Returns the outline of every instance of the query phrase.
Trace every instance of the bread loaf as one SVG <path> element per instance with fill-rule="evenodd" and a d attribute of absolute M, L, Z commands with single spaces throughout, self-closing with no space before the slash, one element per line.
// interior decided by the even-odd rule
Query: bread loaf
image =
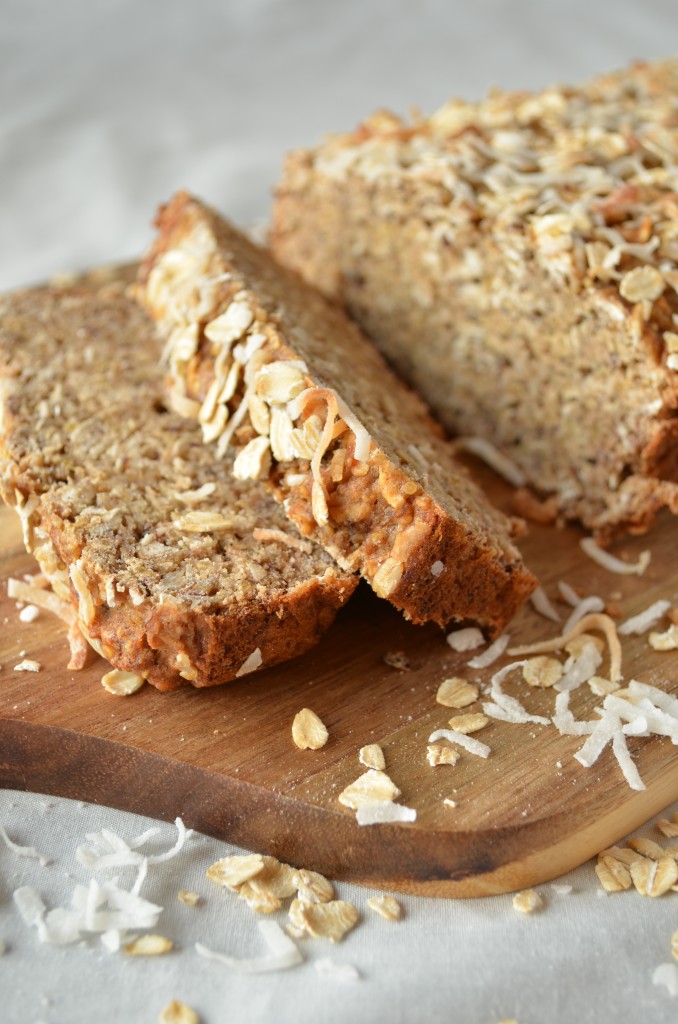
<path fill-rule="evenodd" d="M 603 76 L 580 88 L 550 88 L 539 94 L 494 92 L 482 103 L 450 102 L 432 116 L 408 122 L 381 111 L 352 133 L 333 137 L 315 149 L 291 153 L 277 193 L 270 243 L 277 258 L 346 306 L 395 367 L 417 388 L 452 433 L 484 437 L 512 458 L 540 495 L 555 494 L 560 514 L 581 521 L 605 542 L 621 531 L 645 531 L 663 505 L 678 513 L 678 118 L 678 61 L 670 60 Z"/>

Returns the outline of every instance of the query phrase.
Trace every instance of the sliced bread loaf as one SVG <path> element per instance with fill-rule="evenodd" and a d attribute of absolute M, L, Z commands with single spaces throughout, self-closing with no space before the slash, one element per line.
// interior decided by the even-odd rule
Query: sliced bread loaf
<path fill-rule="evenodd" d="M 504 626 L 536 584 L 511 540 L 512 523 L 492 507 L 453 455 L 420 399 L 397 379 L 379 354 L 341 310 L 289 272 L 209 208 L 182 192 L 159 212 L 159 235 L 143 267 L 138 291 L 164 336 L 173 407 L 199 418 L 206 441 L 217 440 L 217 449 L 224 457 L 232 445 L 237 453 L 232 467 L 237 478 L 267 480 L 302 535 L 320 543 L 346 570 L 359 570 L 375 590 L 417 623 L 472 619 L 495 632 Z"/>
<path fill-rule="evenodd" d="M 203 444 L 197 425 L 164 408 L 154 327 L 143 310 L 116 285 L 101 289 L 34 289 L 0 299 L 0 485 L 4 499 L 22 515 L 26 543 L 56 592 L 76 608 L 80 629 L 93 646 L 116 667 L 137 673 L 164 691 L 186 682 L 207 687 L 295 656 L 315 643 L 355 587 L 356 578 L 337 568 L 325 552 L 300 539 L 262 485 L 237 480 L 227 471 L 230 455 L 217 460 L 213 446 Z"/>
<path fill-rule="evenodd" d="M 551 88 L 536 94 L 494 92 L 482 103 L 450 102 L 431 116 L 409 123 L 381 111 L 352 133 L 332 137 L 315 149 L 291 153 L 277 192 L 271 242 L 276 257 L 346 306 L 407 381 L 417 388 L 450 431 L 491 441 L 520 465 L 527 480 L 542 494 L 553 494 L 559 513 L 580 520 L 604 541 L 621 532 L 647 530 L 662 505 L 678 511 L 678 125 L 678 59 L 635 66 L 575 88 Z"/>

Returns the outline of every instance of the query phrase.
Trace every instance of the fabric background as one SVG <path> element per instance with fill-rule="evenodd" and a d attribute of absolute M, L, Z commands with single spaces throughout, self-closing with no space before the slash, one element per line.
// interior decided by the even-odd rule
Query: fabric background
<path fill-rule="evenodd" d="M 667 56 L 675 46 L 678 12 L 673 0 L 539 2 L 535 0 L 478 0 L 473 4 L 435 0 L 355 0 L 338 4 L 307 0 L 238 0 L 230 2 L 159 0 L 0 0 L 0 289 L 41 280 L 54 273 L 136 257 L 148 242 L 154 207 L 179 187 L 189 187 L 245 226 L 265 219 L 285 150 L 316 141 L 327 131 L 349 128 L 375 107 L 433 109 L 453 94 L 477 98 L 490 86 L 539 88 L 556 80 L 575 81 L 635 59 Z M 231 849 L 209 838 L 196 836 L 179 858 L 152 873 L 143 894 L 167 907 L 156 930 L 174 939 L 178 950 L 165 957 L 142 960 L 107 954 L 94 939 L 61 950 L 40 945 L 13 908 L 12 891 L 21 884 L 36 885 L 49 907 L 67 905 L 74 884 L 89 877 L 73 856 L 86 833 L 108 826 L 129 837 L 143 831 L 150 823 L 123 813 L 42 796 L 4 791 L 0 793 L 0 821 L 14 841 L 36 846 L 52 860 L 47 867 L 14 856 L 0 841 L 0 940 L 8 949 L 0 959 L 0 1020 L 5 1024 L 148 1024 L 172 998 L 181 998 L 199 1011 L 205 1024 L 412 1022 L 483 1024 L 514 1018 L 522 1024 L 586 1024 L 645 1020 L 660 1023 L 676 1020 L 678 1002 L 651 981 L 656 965 L 670 961 L 670 936 L 678 925 L 675 896 L 650 901 L 632 893 L 603 897 L 590 863 L 563 880 L 574 887 L 566 896 L 542 885 L 546 909 L 525 919 L 513 911 L 510 896 L 464 902 L 403 898 L 406 916 L 399 924 L 386 923 L 366 909 L 367 890 L 338 887 L 364 911 L 364 922 L 340 946 L 305 942 L 305 965 L 283 974 L 244 978 L 197 957 L 195 941 L 244 957 L 263 950 L 253 914 L 243 902 L 207 883 L 204 869 Z M 326 956 L 358 966 L 362 979 L 350 982 L 314 971 L 314 961 Z M 176 901 L 178 889 L 196 889 L 205 898 L 194 910 Z M 158 849 L 173 843 L 173 828 L 164 825 Z"/>

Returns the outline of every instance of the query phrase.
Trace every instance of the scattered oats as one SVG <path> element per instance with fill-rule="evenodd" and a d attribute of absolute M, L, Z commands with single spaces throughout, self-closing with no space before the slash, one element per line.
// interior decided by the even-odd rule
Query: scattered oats
<path fill-rule="evenodd" d="M 201 896 L 197 893 L 189 891 L 178 891 L 177 897 L 181 902 L 192 907 L 197 905 L 201 900 Z"/>
<path fill-rule="evenodd" d="M 642 612 L 629 618 L 618 626 L 618 631 L 620 635 L 640 635 L 648 630 L 653 626 L 666 614 L 670 607 L 670 602 L 667 600 L 658 600 L 651 605 Z"/>
<path fill-rule="evenodd" d="M 670 821 L 667 819 L 659 819 L 655 824 L 655 826 L 661 834 L 668 838 L 678 838 L 678 823 Z"/>
<path fill-rule="evenodd" d="M 276 529 L 254 528 L 252 532 L 253 539 L 257 541 L 268 542 L 277 542 L 294 549 L 310 554 L 312 550 L 312 546 L 311 542 L 298 537 L 293 536 L 281 530 Z"/>
<path fill-rule="evenodd" d="M 654 632 L 650 633 L 649 639 L 649 643 L 652 648 L 659 651 L 670 651 L 678 648 L 678 626 L 673 624 L 663 633 Z"/>
<path fill-rule="evenodd" d="M 655 301 L 663 293 L 665 286 L 665 280 L 660 271 L 651 265 L 645 265 L 636 267 L 624 274 L 619 285 L 619 291 L 622 297 L 633 304 L 644 300 Z"/>
<path fill-rule="evenodd" d="M 366 767 L 381 770 L 385 770 L 385 760 L 383 750 L 379 744 L 370 744 L 361 748 L 359 754 L 360 763 Z"/>
<path fill-rule="evenodd" d="M 300 869 L 295 876 L 295 887 L 298 897 L 303 901 L 309 903 L 317 902 L 324 903 L 332 901 L 334 897 L 334 888 L 332 882 L 319 873 L 305 869 Z"/>
<path fill-rule="evenodd" d="M 453 716 L 448 723 L 449 727 L 455 731 L 464 734 L 469 734 L 474 733 L 482 729 L 488 724 L 489 720 L 483 713 L 476 713 L 474 714 L 468 714 Z"/>
<path fill-rule="evenodd" d="M 236 891 L 247 881 L 262 872 L 264 868 L 264 859 L 262 855 L 255 854 L 229 856 L 216 862 L 208 868 L 206 874 L 209 879 L 220 885 Z"/>
<path fill-rule="evenodd" d="M 127 696 L 136 692 L 143 686 L 145 682 L 144 678 L 137 674 L 123 670 L 113 669 L 105 674 L 101 680 L 102 685 L 109 693 L 120 696 Z"/>
<path fill-rule="evenodd" d="M 656 861 L 658 861 L 665 856 L 665 850 L 659 844 L 648 838 L 642 837 L 635 837 L 628 840 L 628 847 L 636 853 L 643 857 Z M 638 859 L 637 856 L 634 861 Z"/>
<path fill-rule="evenodd" d="M 290 907 L 289 914 L 291 924 L 296 928 L 304 931 L 314 938 L 324 938 L 334 943 L 341 941 L 346 934 L 355 926 L 359 919 L 358 911 L 351 903 L 341 900 L 336 900 L 324 903 L 308 903 L 299 899 L 294 899 Z"/>
<path fill-rule="evenodd" d="M 388 666 L 403 671 L 409 671 L 411 668 L 411 663 L 404 653 L 400 651 L 394 651 L 392 652 L 388 652 L 384 655 L 383 660 Z"/>
<path fill-rule="evenodd" d="M 473 626 L 456 630 L 447 635 L 446 640 L 448 644 L 454 651 L 461 652 L 475 649 L 484 644 L 485 640 L 481 631 Z"/>
<path fill-rule="evenodd" d="M 173 521 L 173 526 L 182 533 L 208 533 L 233 529 L 233 521 L 215 512 L 195 510 L 189 512 Z"/>
<path fill-rule="evenodd" d="M 459 759 L 460 755 L 459 752 L 450 747 L 439 744 L 429 744 L 427 748 L 427 758 L 429 765 L 433 766 L 446 765 L 455 765 Z"/>
<path fill-rule="evenodd" d="M 613 892 L 624 891 L 630 889 L 632 885 L 631 875 L 628 867 L 612 856 L 599 856 L 598 862 L 595 867 L 595 871 L 602 886 L 606 892 Z"/>
<path fill-rule="evenodd" d="M 37 619 L 40 613 L 39 609 L 36 605 L 30 604 L 21 609 L 19 615 L 20 620 L 25 623 L 32 623 Z"/>
<path fill-rule="evenodd" d="M 600 637 L 587 633 L 581 633 L 565 644 L 563 649 L 574 658 L 578 658 L 583 652 L 586 647 L 592 644 L 601 654 L 604 649 L 604 642 Z"/>
<path fill-rule="evenodd" d="M 431 569 L 431 575 L 435 577 L 439 577 L 444 570 L 444 565 L 442 561 L 438 560 L 432 564 Z"/>
<path fill-rule="evenodd" d="M 406 823 L 413 823 L 418 815 L 415 809 L 388 801 L 376 801 L 363 804 L 356 811 L 356 821 L 359 826 L 369 826 L 381 824 Z"/>
<path fill-rule="evenodd" d="M 436 702 L 444 706 L 460 709 L 474 703 L 478 698 L 479 692 L 477 686 L 459 677 L 454 677 L 444 680 L 439 686 L 436 695 Z"/>
<path fill-rule="evenodd" d="M 631 865 L 630 872 L 633 883 L 637 891 L 642 895 L 652 897 L 658 897 L 669 891 L 678 880 L 678 865 L 673 858 L 665 856 L 656 861 L 645 857 L 640 858 Z"/>
<path fill-rule="evenodd" d="M 255 912 L 268 914 L 280 908 L 281 900 L 293 896 L 297 890 L 297 871 L 288 864 L 279 862 L 276 858 L 265 855 L 261 857 L 265 865 L 260 873 L 244 882 L 238 889 L 238 896 L 244 899 Z"/>
<path fill-rule="evenodd" d="M 307 749 L 318 750 L 325 746 L 329 737 L 328 730 L 320 718 L 310 708 L 303 708 L 295 717 L 292 726 L 292 735 L 295 745 L 300 749 Z"/>
<path fill-rule="evenodd" d="M 547 688 L 552 686 L 560 680 L 563 674 L 563 666 L 558 660 L 543 654 L 528 660 L 522 667 L 523 678 L 530 686 Z"/>
<path fill-rule="evenodd" d="M 271 454 L 269 438 L 265 436 L 257 436 L 247 443 L 238 453 L 233 463 L 232 471 L 234 478 L 241 481 L 262 479 L 268 474 L 271 464 Z"/>
<path fill-rule="evenodd" d="M 503 655 L 509 643 L 510 639 L 509 634 L 503 634 L 494 641 L 485 651 L 468 661 L 468 666 L 473 669 L 483 669 L 490 666 Z"/>
<path fill-rule="evenodd" d="M 377 802 L 394 801 L 402 793 L 385 772 L 374 769 L 370 769 L 345 788 L 339 795 L 338 799 L 341 804 L 354 810 L 358 810 L 362 805 Z"/>
<path fill-rule="evenodd" d="M 159 1024 L 200 1024 L 200 1020 L 198 1014 L 191 1008 L 185 1004 L 177 1000 L 173 1000 L 162 1012 L 159 1019 Z"/>
<path fill-rule="evenodd" d="M 629 848 L 622 848 L 617 846 L 613 846 L 602 851 L 598 854 L 598 858 L 611 857 L 628 867 L 638 859 L 640 854 Z"/>
<path fill-rule="evenodd" d="M 592 692 L 598 696 L 602 696 L 619 691 L 620 687 L 618 682 L 614 682 L 606 678 L 598 676 L 593 676 L 588 679 L 588 684 Z"/>
<path fill-rule="evenodd" d="M 651 551 L 643 551 L 636 563 L 625 562 L 599 547 L 591 537 L 585 537 L 580 542 L 580 547 L 591 559 L 609 571 L 619 574 L 642 575 L 649 565 L 651 558 Z"/>
<path fill-rule="evenodd" d="M 518 893 L 513 897 L 512 904 L 515 910 L 524 914 L 530 914 L 542 909 L 544 905 L 543 898 L 534 890 L 529 889 Z"/>
<path fill-rule="evenodd" d="M 19 672 L 28 671 L 38 673 L 41 669 L 41 665 L 37 660 L 25 659 L 14 666 L 14 670 Z"/>
<path fill-rule="evenodd" d="M 163 954 L 173 950 L 173 941 L 159 935 L 150 934 L 141 936 L 123 946 L 124 953 L 131 956 L 150 956 Z"/>
<path fill-rule="evenodd" d="M 396 921 L 401 919 L 402 915 L 402 908 L 399 902 L 394 897 L 386 895 L 380 895 L 368 899 L 367 906 L 388 921 Z"/>
<path fill-rule="evenodd" d="M 314 961 L 314 969 L 321 974 L 334 976 L 341 980 L 359 980 L 361 976 L 357 968 L 353 965 L 349 963 L 341 961 L 337 961 L 327 957 L 323 957 Z"/>

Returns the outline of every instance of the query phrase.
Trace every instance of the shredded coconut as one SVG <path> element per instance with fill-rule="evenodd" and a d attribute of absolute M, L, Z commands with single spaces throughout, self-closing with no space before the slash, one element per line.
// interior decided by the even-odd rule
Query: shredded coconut
<path fill-rule="evenodd" d="M 568 618 L 562 630 L 563 634 L 568 634 L 576 624 L 581 619 L 587 614 L 604 612 L 605 606 L 605 602 L 598 596 L 592 595 L 579 601 Z"/>
<path fill-rule="evenodd" d="M 361 976 L 357 968 L 353 965 L 344 961 L 334 960 L 328 957 L 323 957 L 314 961 L 314 969 L 320 974 L 333 976 L 340 980 L 359 980 Z"/>
<path fill-rule="evenodd" d="M 561 618 L 559 614 L 550 601 L 543 587 L 540 584 L 530 596 L 530 601 L 535 610 L 544 617 L 555 622 L 559 622 Z"/>
<path fill-rule="evenodd" d="M 646 632 L 650 629 L 664 616 L 671 606 L 670 601 L 666 600 L 658 600 L 641 612 L 636 615 L 629 618 L 618 626 L 618 633 L 622 635 L 640 635 Z"/>
<path fill-rule="evenodd" d="M 572 657 L 566 662 L 564 674 L 554 687 L 556 691 L 568 691 L 576 689 L 582 684 L 590 680 L 602 662 L 602 656 L 594 643 L 587 643 L 579 655 Z"/>
<path fill-rule="evenodd" d="M 573 607 L 577 607 L 581 600 L 580 597 L 571 585 L 563 581 L 558 581 L 558 588 L 562 598 Z"/>
<path fill-rule="evenodd" d="M 2 826 L 0 826 L 0 836 L 6 845 L 16 856 L 38 860 L 43 867 L 50 863 L 49 858 L 39 852 L 35 847 L 23 846 L 16 843 L 11 840 Z"/>
<path fill-rule="evenodd" d="M 516 487 L 526 486 L 527 478 L 519 466 L 490 442 L 480 437 L 463 437 L 455 440 L 454 445 L 455 450 L 460 450 L 469 452 L 482 460 L 509 483 Z"/>
<path fill-rule="evenodd" d="M 674 997 L 678 996 L 678 965 L 671 963 L 663 963 L 654 970 L 652 977 L 653 984 L 658 985 L 664 985 L 671 996 Z"/>
<path fill-rule="evenodd" d="M 570 632 L 543 642 L 514 648 L 507 652 L 512 656 L 518 656 L 549 653 L 563 649 L 569 642 L 581 634 L 590 630 L 599 630 L 605 634 L 608 644 L 610 655 L 610 680 L 616 683 L 621 677 L 621 646 L 615 624 L 611 618 L 604 614 L 589 614 L 577 622 Z"/>
<path fill-rule="evenodd" d="M 482 632 L 477 627 L 468 627 L 455 630 L 447 635 L 446 640 L 448 644 L 454 651 L 461 652 L 475 649 L 480 646 L 485 642 Z"/>
<path fill-rule="evenodd" d="M 356 811 L 356 821 L 358 825 L 365 826 L 378 824 L 415 822 L 417 815 L 416 809 L 397 804 L 390 801 L 374 801 L 361 804 Z"/>
<path fill-rule="evenodd" d="M 516 724 L 524 724 L 530 722 L 537 724 L 550 724 L 548 719 L 541 716 L 531 715 L 518 700 L 504 693 L 501 685 L 505 677 L 513 671 L 526 665 L 527 661 L 517 661 L 506 666 L 493 675 L 491 680 L 490 695 L 492 702 L 483 703 L 483 711 L 488 717 Z"/>
<path fill-rule="evenodd" d="M 29 659 L 25 659 L 14 666 L 14 670 L 18 672 L 23 672 L 25 671 L 38 673 L 41 669 L 41 663 L 35 660 Z"/>
<path fill-rule="evenodd" d="M 503 655 L 508 645 L 510 638 L 509 634 L 503 634 L 494 641 L 485 651 L 468 661 L 468 666 L 473 669 L 483 669 L 490 666 Z"/>
<path fill-rule="evenodd" d="M 491 748 L 484 743 L 456 730 L 446 729 L 440 729 L 433 732 L 428 739 L 428 743 L 434 743 L 438 740 L 443 739 L 459 745 L 469 752 L 483 758 L 487 758 L 491 752 Z"/>
<path fill-rule="evenodd" d="M 303 957 L 293 940 L 274 921 L 258 921 L 258 927 L 269 950 L 269 956 L 254 958 L 238 958 L 212 950 L 197 942 L 195 948 L 199 955 L 207 959 L 215 960 L 241 974 L 258 974 L 288 969 L 303 963 Z"/>
<path fill-rule="evenodd" d="M 617 574 L 642 575 L 649 565 L 651 558 L 651 551 L 643 551 L 636 563 L 627 563 L 599 547 L 591 537 L 580 539 L 580 547 L 591 559 L 609 571 Z"/>

